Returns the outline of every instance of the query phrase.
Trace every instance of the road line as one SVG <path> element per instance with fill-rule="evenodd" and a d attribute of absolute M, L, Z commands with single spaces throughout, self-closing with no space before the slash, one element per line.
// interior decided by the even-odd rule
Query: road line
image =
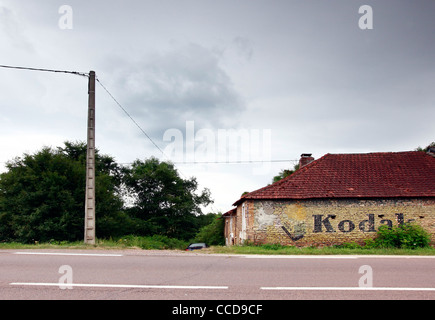
<path fill-rule="evenodd" d="M 212 290 L 225 290 L 229 288 L 226 286 L 188 286 L 166 285 L 139 285 L 117 284 L 86 284 L 70 283 L 72 284 L 64 283 L 23 283 L 18 282 L 14 283 L 10 283 L 10 285 L 15 286 L 46 286 L 69 287 L 83 287 L 106 288 L 131 288 L 136 289 L 134 288 L 141 289 L 184 289 L 195 290 L 199 289 Z"/>
<path fill-rule="evenodd" d="M 398 287 L 261 287 L 260 290 L 269 290 L 300 291 L 435 291 L 435 288 L 420 288 Z"/>
<path fill-rule="evenodd" d="M 358 259 L 358 256 L 342 255 L 240 255 L 240 257 L 251 259 Z"/>
<path fill-rule="evenodd" d="M 237 255 L 238 257 L 254 259 L 377 259 L 381 258 L 392 259 L 435 259 L 435 256 L 415 256 L 393 255 Z"/>
<path fill-rule="evenodd" d="M 14 254 L 21 255 L 47 255 L 66 256 L 84 256 L 103 257 L 121 257 L 124 255 L 120 254 L 94 254 L 74 253 L 64 253 L 58 252 L 60 253 L 44 252 L 14 252 Z"/>

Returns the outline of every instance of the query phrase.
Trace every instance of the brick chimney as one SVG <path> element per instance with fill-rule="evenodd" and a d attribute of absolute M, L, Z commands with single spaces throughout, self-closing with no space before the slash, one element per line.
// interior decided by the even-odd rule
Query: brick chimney
<path fill-rule="evenodd" d="M 301 157 L 299 161 L 299 169 L 312 162 L 315 159 L 312 156 L 312 154 L 307 154 L 303 153 L 305 154 L 301 154 Z"/>

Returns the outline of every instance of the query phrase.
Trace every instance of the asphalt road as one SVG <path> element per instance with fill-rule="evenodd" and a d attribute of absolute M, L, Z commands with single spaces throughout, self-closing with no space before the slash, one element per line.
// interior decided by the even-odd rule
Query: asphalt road
<path fill-rule="evenodd" d="M 435 257 L 314 256 L 246 256 L 201 254 L 197 252 L 177 252 L 129 250 L 125 251 L 63 250 L 0 250 L 0 300 L 52 300 L 126 300 L 287 300 L 301 299 L 342 300 L 351 299 L 366 300 L 435 299 Z"/>

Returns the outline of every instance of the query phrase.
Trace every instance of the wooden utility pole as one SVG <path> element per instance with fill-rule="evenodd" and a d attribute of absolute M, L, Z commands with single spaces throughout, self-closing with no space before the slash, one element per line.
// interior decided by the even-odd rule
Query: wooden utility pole
<path fill-rule="evenodd" d="M 89 97 L 88 106 L 88 115 L 87 138 L 87 150 L 86 173 L 86 189 L 85 212 L 85 218 L 84 241 L 87 244 L 95 244 L 95 224 L 96 220 L 95 213 L 95 82 L 96 76 L 94 71 L 90 71 L 89 78 L 89 89 L 88 93 Z"/>

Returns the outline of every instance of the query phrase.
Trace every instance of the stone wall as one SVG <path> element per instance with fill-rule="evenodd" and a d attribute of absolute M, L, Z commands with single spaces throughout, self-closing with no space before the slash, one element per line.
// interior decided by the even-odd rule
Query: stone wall
<path fill-rule="evenodd" d="M 231 244 L 240 244 L 248 241 L 252 243 L 278 243 L 286 245 L 306 246 L 317 245 L 331 245 L 352 242 L 363 244 L 365 239 L 374 238 L 378 229 L 382 225 L 394 226 L 411 221 L 416 222 L 432 234 L 432 242 L 435 243 L 435 198 L 430 199 L 406 199 L 368 200 L 355 199 L 325 200 L 281 201 L 248 200 L 238 206 L 233 222 L 234 230 L 234 240 Z M 245 218 L 245 225 L 241 223 Z M 245 226 L 245 232 L 241 231 Z"/>

